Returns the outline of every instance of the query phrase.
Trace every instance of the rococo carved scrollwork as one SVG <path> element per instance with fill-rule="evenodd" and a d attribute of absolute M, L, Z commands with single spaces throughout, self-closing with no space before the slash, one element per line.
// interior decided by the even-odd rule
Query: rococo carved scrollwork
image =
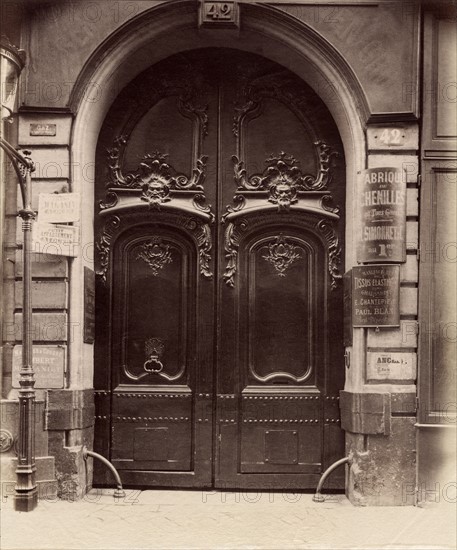
<path fill-rule="evenodd" d="M 212 247 L 211 230 L 208 224 L 200 224 L 198 227 L 199 229 L 196 236 L 197 238 L 197 244 L 199 249 L 199 253 L 200 273 L 205 277 L 211 279 L 212 277 L 212 273 L 210 267 L 211 256 L 210 252 Z"/>
<path fill-rule="evenodd" d="M 291 223 L 294 227 L 301 227 L 319 235 L 325 244 L 328 260 L 328 270 L 330 277 L 330 290 L 336 289 L 342 277 L 340 272 L 341 256 L 341 248 L 334 224 L 334 220 L 325 218 L 317 218 L 315 214 L 306 217 L 298 211 L 296 212 L 283 212 L 277 221 L 282 225 Z M 238 251 L 243 235 L 247 233 L 248 227 L 250 233 L 261 227 L 269 226 L 272 218 L 264 214 L 260 208 L 249 218 L 240 218 L 229 220 L 225 232 L 226 268 L 222 278 L 228 286 L 234 287 L 237 268 Z M 279 276 L 284 276 L 285 272 L 300 256 L 297 248 L 280 234 L 268 244 L 268 253 L 263 258 L 273 264 Z"/>
<path fill-rule="evenodd" d="M 270 242 L 269 242 L 267 247 L 268 253 L 261 257 L 273 265 L 274 268 L 277 272 L 278 276 L 285 277 L 285 273 L 293 264 L 297 260 L 301 257 L 300 253 L 298 252 L 299 248 L 286 240 L 282 233 L 280 235 Z"/>
<path fill-rule="evenodd" d="M 223 278 L 228 285 L 233 286 L 236 272 L 240 232 L 241 227 L 246 227 L 246 220 L 241 225 L 237 218 L 241 215 L 245 216 L 270 215 L 272 222 L 280 214 L 292 215 L 292 212 L 301 212 L 304 219 L 322 219 L 322 223 L 317 230 L 325 236 L 329 249 L 329 268 L 332 279 L 332 288 L 336 287 L 336 280 L 340 277 L 338 273 L 339 251 L 337 238 L 332 224 L 339 220 L 339 206 L 333 206 L 333 194 L 324 188 L 330 180 L 330 158 L 333 154 L 328 146 L 319 140 L 316 144 L 321 156 L 321 165 L 319 173 L 315 176 L 303 174 L 300 169 L 297 160 L 291 155 L 282 152 L 278 155 L 271 155 L 266 161 L 266 167 L 262 174 L 247 175 L 244 163 L 236 156 L 232 157 L 234 164 L 234 178 L 237 188 L 232 205 L 228 205 L 222 219 L 222 223 L 227 223 L 225 232 L 226 268 Z M 287 267 L 284 256 L 281 263 L 277 253 L 275 257 L 273 249 L 269 257 L 273 263 L 277 258 L 276 266 L 285 265 L 282 275 Z M 274 251 L 286 254 L 285 242 L 278 243 Z M 272 211 L 272 204 L 277 212 Z"/>
<path fill-rule="evenodd" d="M 141 200 L 147 202 L 151 208 L 159 209 L 163 203 L 168 202 L 172 199 L 171 190 L 194 190 L 199 192 L 199 208 L 204 201 L 203 188 L 202 184 L 205 178 L 205 174 L 207 157 L 203 155 L 196 160 L 196 165 L 190 178 L 183 174 L 177 173 L 167 161 L 168 156 L 157 151 L 146 155 L 142 158 L 136 171 L 123 175 L 119 164 L 120 144 L 124 145 L 126 141 L 125 135 L 115 139 L 115 144 L 108 152 L 111 177 L 109 188 L 105 201 L 100 201 L 100 208 L 104 209 L 114 206 L 117 202 L 117 189 L 142 189 Z"/>
<path fill-rule="evenodd" d="M 117 216 L 111 216 L 106 222 L 102 233 L 96 245 L 96 249 L 98 254 L 99 263 L 99 267 L 96 272 L 103 282 L 106 283 L 107 272 L 109 264 L 110 250 L 113 237 L 119 229 L 121 224 L 121 219 Z"/>
<path fill-rule="evenodd" d="M 144 243 L 136 248 L 136 259 L 142 259 L 150 268 L 153 276 L 158 276 L 159 271 L 163 269 L 165 265 L 172 262 L 172 258 L 169 244 L 164 243 L 162 238 L 154 236 L 148 242 Z"/>
<path fill-rule="evenodd" d="M 227 261 L 225 270 L 223 275 L 223 279 L 228 286 L 234 287 L 235 281 L 234 280 L 237 268 L 237 261 L 238 251 L 241 233 L 246 230 L 247 224 L 246 220 L 242 220 L 237 223 L 229 223 L 226 229 L 224 241 L 225 256 Z"/>
<path fill-rule="evenodd" d="M 107 151 L 111 177 L 104 201 L 100 202 L 100 213 L 102 217 L 109 213 L 116 214 L 117 225 L 120 225 L 121 217 L 133 214 L 137 217 L 146 208 L 155 211 L 154 221 L 157 222 L 174 212 L 174 221 L 193 235 L 199 252 L 200 273 L 207 278 L 212 278 L 210 265 L 211 259 L 212 240 L 210 225 L 215 220 L 210 205 L 206 204 L 203 184 L 205 179 L 206 163 L 207 157 L 203 155 L 198 158 L 190 177 L 177 172 L 167 160 L 168 156 L 157 151 L 146 155 L 142 158 L 136 171 L 124 175 L 121 170 L 120 159 L 127 140 L 125 135 L 115 139 L 112 148 Z M 106 282 L 110 251 L 114 230 L 113 222 L 107 221 L 104 226 L 97 245 L 99 265 L 98 272 L 103 282 Z M 158 263 L 159 259 L 166 260 L 167 256 L 159 258 L 156 254 L 160 252 L 157 242 L 143 252 L 141 257 L 150 264 L 153 274 L 157 274 L 160 267 Z M 145 214 L 149 221 L 152 221 L 151 215 Z"/>
<path fill-rule="evenodd" d="M 234 164 L 234 177 L 238 191 L 269 191 L 269 202 L 278 205 L 278 209 L 288 209 L 290 205 L 296 203 L 298 193 L 305 191 L 319 191 L 325 188 L 331 179 L 330 158 L 338 153 L 331 151 L 331 148 L 321 141 L 314 143 L 318 149 L 321 161 L 319 170 L 316 176 L 302 174 L 297 160 L 291 155 L 281 152 L 278 156 L 272 155 L 265 161 L 267 166 L 263 173 L 248 176 L 243 161 L 236 156 L 232 157 Z"/>
<path fill-rule="evenodd" d="M 342 274 L 340 273 L 341 255 L 341 249 L 338 237 L 332 222 L 326 219 L 320 219 L 316 226 L 318 230 L 322 233 L 326 240 L 328 248 L 328 269 L 331 280 L 331 289 L 333 290 L 337 288 L 338 281 L 342 279 Z"/>

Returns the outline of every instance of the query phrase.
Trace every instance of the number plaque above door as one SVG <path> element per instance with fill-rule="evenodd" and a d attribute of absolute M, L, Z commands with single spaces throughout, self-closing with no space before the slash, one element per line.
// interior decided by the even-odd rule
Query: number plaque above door
<path fill-rule="evenodd" d="M 201 0 L 199 11 L 199 27 L 210 28 L 239 28 L 239 11 L 237 2 L 233 1 L 229 1 L 225 2 L 221 1 L 209 1 Z"/>

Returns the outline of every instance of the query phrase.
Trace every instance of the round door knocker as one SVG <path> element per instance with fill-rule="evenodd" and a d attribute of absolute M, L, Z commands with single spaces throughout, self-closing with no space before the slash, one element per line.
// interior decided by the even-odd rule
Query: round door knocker
<path fill-rule="evenodd" d="M 151 373 L 158 373 L 162 371 L 163 370 L 163 366 L 162 362 L 158 359 L 158 356 L 151 356 L 144 364 L 144 370 Z"/>
<path fill-rule="evenodd" d="M 164 368 L 163 364 L 160 360 L 161 355 L 163 354 L 164 348 L 164 344 L 162 340 L 158 338 L 151 338 L 145 341 L 145 351 L 147 359 L 144 364 L 144 370 L 149 373 L 160 373 Z"/>
<path fill-rule="evenodd" d="M 2 429 L 0 431 L 0 452 L 6 452 L 10 450 L 12 448 L 14 441 L 13 435 L 8 430 Z"/>

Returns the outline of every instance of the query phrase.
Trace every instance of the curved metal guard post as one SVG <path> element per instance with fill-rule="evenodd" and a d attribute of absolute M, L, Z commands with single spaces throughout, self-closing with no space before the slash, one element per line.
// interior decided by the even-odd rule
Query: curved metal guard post
<path fill-rule="evenodd" d="M 114 498 L 118 498 L 125 497 L 125 492 L 123 489 L 122 483 L 119 474 L 116 469 L 106 458 L 99 454 L 89 450 L 85 447 L 83 447 L 83 457 L 85 461 L 89 457 L 95 458 L 99 460 L 109 468 L 113 474 L 116 480 L 117 487 L 114 492 Z"/>
<path fill-rule="evenodd" d="M 338 467 L 343 464 L 350 464 L 353 460 L 348 456 L 337 461 L 327 468 L 325 472 L 322 475 L 317 486 L 315 495 L 313 497 L 313 502 L 325 502 L 325 497 L 321 493 L 322 488 L 328 476 Z"/>

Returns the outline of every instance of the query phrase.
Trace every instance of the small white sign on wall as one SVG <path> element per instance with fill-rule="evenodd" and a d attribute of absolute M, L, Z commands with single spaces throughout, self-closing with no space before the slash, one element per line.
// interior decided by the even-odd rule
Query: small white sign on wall
<path fill-rule="evenodd" d="M 411 352 L 376 352 L 367 352 L 367 380 L 410 380 L 412 381 L 416 379 L 416 354 Z"/>
<path fill-rule="evenodd" d="M 63 256 L 76 257 L 79 251 L 79 227 L 67 225 L 46 223 L 39 221 L 33 224 L 32 240 L 33 242 L 33 252 L 45 254 L 59 255 Z"/>
<path fill-rule="evenodd" d="M 66 223 L 80 221 L 81 197 L 79 193 L 39 193 L 38 218 L 40 222 L 53 223 Z"/>

